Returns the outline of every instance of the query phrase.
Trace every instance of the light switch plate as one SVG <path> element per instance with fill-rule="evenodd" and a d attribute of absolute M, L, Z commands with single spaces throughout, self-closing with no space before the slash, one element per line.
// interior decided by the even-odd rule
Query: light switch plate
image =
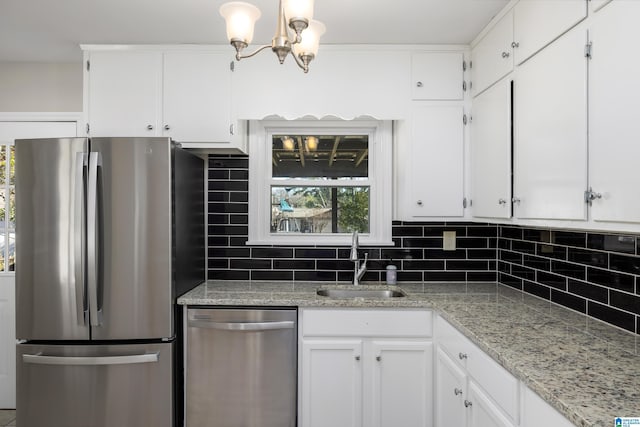
<path fill-rule="evenodd" d="M 455 251 L 456 249 L 456 232 L 454 231 L 444 231 L 443 234 L 443 250 L 446 251 Z"/>

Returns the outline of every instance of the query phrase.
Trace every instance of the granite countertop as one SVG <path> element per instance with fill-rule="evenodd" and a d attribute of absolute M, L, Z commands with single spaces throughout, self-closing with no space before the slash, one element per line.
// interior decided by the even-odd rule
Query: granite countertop
<path fill-rule="evenodd" d="M 401 283 L 399 287 L 408 294 L 403 298 L 375 299 L 334 299 L 315 295 L 319 287 L 337 287 L 326 283 L 270 282 L 234 282 L 210 281 L 195 288 L 178 299 L 180 305 L 296 306 L 301 307 L 418 307 L 431 308 L 456 327 L 474 343 L 543 398 L 577 426 L 600 427 L 612 427 L 614 417 L 640 417 L 640 337 L 560 306 L 500 284 L 486 283 Z M 388 286 L 365 284 L 371 287 L 389 288 Z"/>

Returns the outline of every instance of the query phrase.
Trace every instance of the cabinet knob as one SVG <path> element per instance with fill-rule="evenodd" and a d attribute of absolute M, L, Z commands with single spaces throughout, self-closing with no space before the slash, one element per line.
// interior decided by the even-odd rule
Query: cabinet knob
<path fill-rule="evenodd" d="M 519 46 L 519 42 L 514 42 L 516 41 L 512 42 L 511 47 L 514 48 L 518 48 Z"/>
<path fill-rule="evenodd" d="M 417 87 L 419 88 L 423 87 L 423 83 L 420 81 L 419 80 L 416 84 Z"/>
<path fill-rule="evenodd" d="M 514 197 L 512 199 L 512 203 L 516 204 L 520 204 L 521 200 L 520 198 Z"/>
<path fill-rule="evenodd" d="M 355 356 L 355 360 L 358 361 L 360 361 L 360 356 Z"/>
<path fill-rule="evenodd" d="M 510 55 L 510 53 L 506 52 L 502 52 L 502 57 L 504 58 L 508 58 Z"/>
<path fill-rule="evenodd" d="M 148 125 L 147 125 L 146 129 L 149 130 L 153 130 L 154 128 L 154 126 L 150 124 Z"/>
<path fill-rule="evenodd" d="M 501 198 L 498 201 L 498 202 L 500 205 L 504 205 L 508 202 L 505 199 Z"/>
<path fill-rule="evenodd" d="M 471 407 L 472 406 L 472 402 L 468 400 L 465 400 L 464 402 L 464 406 L 467 408 Z"/>
<path fill-rule="evenodd" d="M 462 389 L 456 388 L 454 388 L 454 394 L 457 396 L 463 394 L 463 393 Z"/>
<path fill-rule="evenodd" d="M 381 360 L 381 356 L 376 356 L 376 361 L 380 362 Z"/>
<path fill-rule="evenodd" d="M 164 126 L 164 130 L 168 130 L 167 131 L 171 129 L 169 125 L 168 124 Z"/>
<path fill-rule="evenodd" d="M 466 353 L 464 353 L 460 352 L 459 355 L 459 359 L 462 360 L 467 359 L 467 357 L 468 357 Z"/>
<path fill-rule="evenodd" d="M 423 206 L 423 201 L 421 200 L 419 200 L 416 202 L 418 206 Z"/>

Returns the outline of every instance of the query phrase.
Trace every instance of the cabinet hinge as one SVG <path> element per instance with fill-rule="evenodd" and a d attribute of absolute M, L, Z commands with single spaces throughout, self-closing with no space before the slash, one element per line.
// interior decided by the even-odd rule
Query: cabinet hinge
<path fill-rule="evenodd" d="M 463 198 L 463 208 L 467 208 L 467 198 L 465 198 L 467 197 Z"/>
<path fill-rule="evenodd" d="M 469 67 L 471 70 L 473 66 L 473 62 L 471 60 L 469 63 Z"/>
<path fill-rule="evenodd" d="M 233 73 L 235 69 L 235 61 L 231 61 L 230 64 L 230 69 Z"/>
<path fill-rule="evenodd" d="M 463 60 L 462 66 L 463 70 L 463 72 L 466 71 L 467 67 L 466 61 Z"/>
<path fill-rule="evenodd" d="M 463 91 L 466 92 L 467 88 L 467 86 L 466 81 L 463 81 L 462 88 L 463 86 Z"/>
<path fill-rule="evenodd" d="M 90 71 L 90 62 L 88 59 L 86 62 L 86 70 L 89 71 Z"/>
<path fill-rule="evenodd" d="M 229 130 L 230 134 L 230 135 L 234 135 L 234 124 L 230 124 Z"/>
<path fill-rule="evenodd" d="M 468 119 L 467 120 L 467 116 L 465 113 L 463 116 L 463 124 L 466 125 L 467 125 Z"/>
<path fill-rule="evenodd" d="M 592 57 L 592 43 L 590 40 L 585 46 L 585 57 L 589 59 L 593 58 Z"/>
<path fill-rule="evenodd" d="M 88 135 L 90 131 L 90 127 L 89 123 L 86 123 L 86 134 Z"/>

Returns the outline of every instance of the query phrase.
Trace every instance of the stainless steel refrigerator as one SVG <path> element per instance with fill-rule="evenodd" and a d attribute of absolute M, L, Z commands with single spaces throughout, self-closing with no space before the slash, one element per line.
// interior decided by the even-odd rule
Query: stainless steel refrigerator
<path fill-rule="evenodd" d="M 204 195 L 204 160 L 176 147 L 169 138 L 70 138 L 16 140 L 16 301 L 17 357 L 17 427 L 85 427 L 172 426 L 181 424 L 181 349 L 176 334 L 181 332 L 179 309 L 175 302 L 177 296 L 204 281 L 205 264 Z"/>

